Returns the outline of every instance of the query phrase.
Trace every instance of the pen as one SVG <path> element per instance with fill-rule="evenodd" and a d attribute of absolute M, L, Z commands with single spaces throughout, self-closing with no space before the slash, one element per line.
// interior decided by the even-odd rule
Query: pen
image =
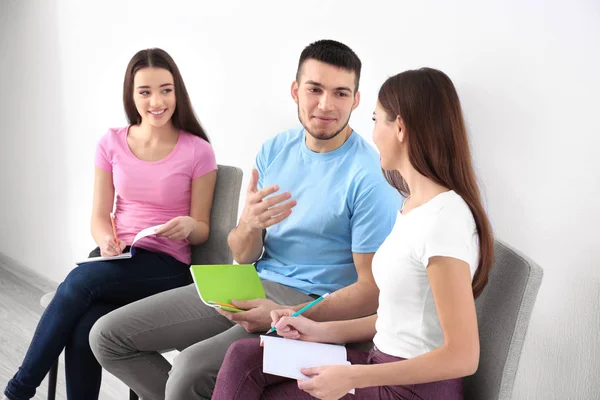
<path fill-rule="evenodd" d="M 328 293 L 327 293 L 316 299 L 299 310 L 292 314 L 292 317 L 296 317 L 300 315 L 307 310 L 317 304 L 330 294 Z M 276 330 L 276 327 L 272 327 L 265 333 L 268 334 Z"/>

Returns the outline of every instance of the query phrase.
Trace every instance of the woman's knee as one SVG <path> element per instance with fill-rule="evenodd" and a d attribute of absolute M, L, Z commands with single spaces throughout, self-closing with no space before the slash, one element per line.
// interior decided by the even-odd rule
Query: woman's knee
<path fill-rule="evenodd" d="M 77 267 L 70 272 L 57 290 L 55 297 L 64 298 L 79 298 L 86 295 L 86 292 L 89 292 L 90 284 L 92 278 L 87 265 L 83 265 Z"/>
<path fill-rule="evenodd" d="M 262 361 L 262 349 L 259 338 L 248 338 L 244 339 L 241 339 L 234 342 L 230 345 L 225 356 L 222 367 L 228 368 L 233 367 L 240 368 L 241 366 L 250 367 Z"/>

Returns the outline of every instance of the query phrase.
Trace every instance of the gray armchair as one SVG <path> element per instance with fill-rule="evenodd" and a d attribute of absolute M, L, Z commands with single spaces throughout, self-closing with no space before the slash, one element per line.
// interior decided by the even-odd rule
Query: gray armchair
<path fill-rule="evenodd" d="M 543 269 L 527 257 L 500 240 L 495 240 L 495 264 L 490 274 L 488 284 L 476 303 L 480 342 L 480 360 L 477 372 L 464 380 L 464 400 L 510 400 L 520 357 L 529 322 L 543 275 Z"/>
<path fill-rule="evenodd" d="M 236 167 L 219 165 L 217 173 L 217 179 L 215 188 L 210 220 L 210 234 L 208 240 L 201 245 L 192 247 L 192 265 L 231 264 L 233 259 L 227 240 L 229 233 L 236 227 L 239 203 L 239 199 L 243 174 L 241 169 Z"/>

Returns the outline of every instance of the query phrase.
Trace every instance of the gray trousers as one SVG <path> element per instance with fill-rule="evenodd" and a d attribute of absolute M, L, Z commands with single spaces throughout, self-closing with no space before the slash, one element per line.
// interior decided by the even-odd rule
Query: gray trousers
<path fill-rule="evenodd" d="M 105 369 L 120 379 L 132 389 L 144 400 L 184 400 L 210 399 L 214 388 L 217 375 L 229 345 L 240 338 L 256 337 L 260 334 L 250 334 L 243 328 L 217 313 L 214 309 L 203 304 L 193 284 L 160 293 L 120 308 L 99 319 L 90 332 L 90 346 L 97 359 Z M 293 305 L 313 301 L 311 297 L 288 287 L 269 281 L 262 281 L 267 297 L 281 305 Z M 159 352 L 178 348 L 181 352 L 175 359 L 173 367 Z"/>

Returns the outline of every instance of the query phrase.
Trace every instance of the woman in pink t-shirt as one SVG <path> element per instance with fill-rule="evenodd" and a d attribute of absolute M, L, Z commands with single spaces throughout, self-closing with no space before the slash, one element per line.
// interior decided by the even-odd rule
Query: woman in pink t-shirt
<path fill-rule="evenodd" d="M 143 229 L 157 225 L 163 225 L 153 234 L 136 242 L 134 255 L 127 259 L 84 263 L 72 270 L 58 289 L 52 301 L 43 314 L 22 365 L 5 390 L 6 398 L 12 400 L 30 399 L 64 348 L 68 399 L 98 399 L 102 371 L 88 345 L 88 334 L 95 321 L 116 308 L 163 291 L 189 284 L 190 245 L 197 245 L 206 241 L 209 233 L 209 219 L 216 177 L 215 155 L 205 133 L 194 114 L 189 97 L 180 73 L 172 58 L 160 48 L 139 51 L 131 60 L 126 70 L 123 99 L 130 126 L 107 131 L 98 144 L 95 161 L 96 166 L 91 230 L 98 247 L 89 256 L 114 256 L 129 250 L 135 235 Z M 111 223 L 113 204 L 115 231 Z"/>

